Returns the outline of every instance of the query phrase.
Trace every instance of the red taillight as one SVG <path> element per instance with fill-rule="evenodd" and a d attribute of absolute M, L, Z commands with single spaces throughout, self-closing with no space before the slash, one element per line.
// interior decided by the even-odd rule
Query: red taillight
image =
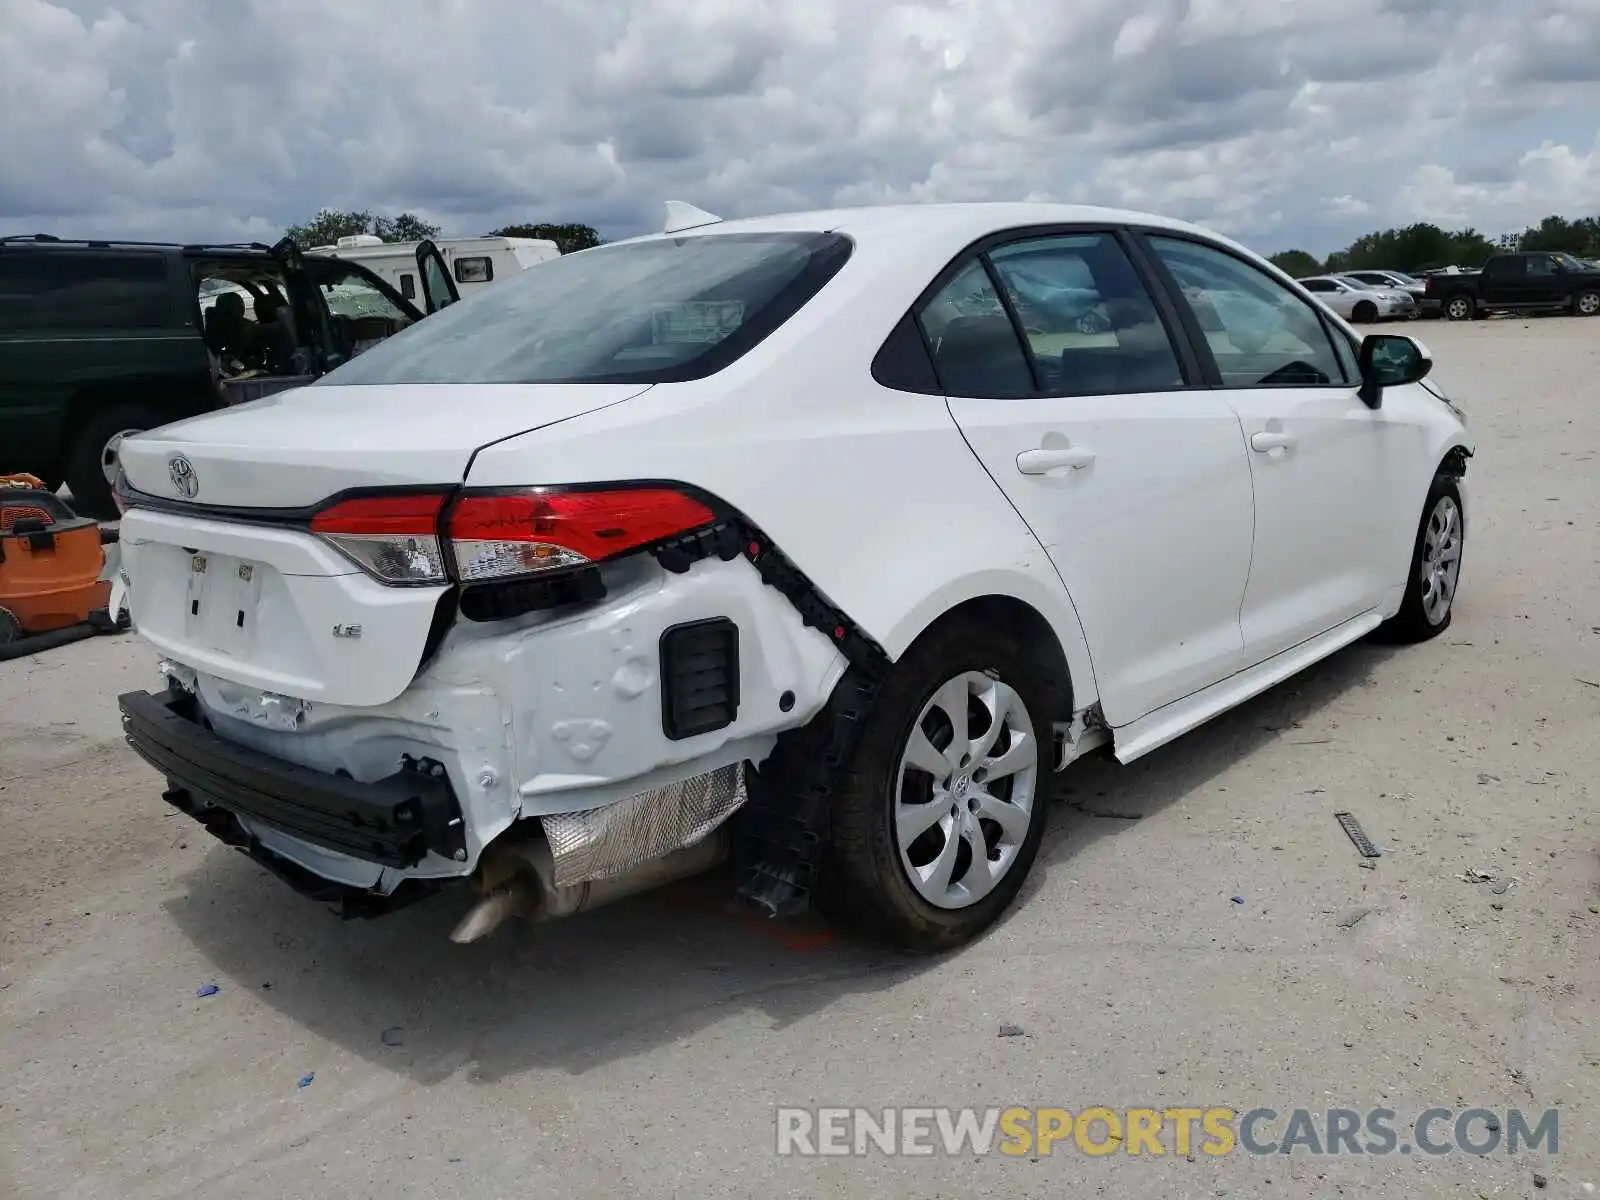
<path fill-rule="evenodd" d="M 439 514 L 446 497 L 436 493 L 394 493 L 359 497 L 341 501 L 317 513 L 312 519 L 311 528 L 315 533 L 358 536 L 411 535 L 436 535 Z"/>
<path fill-rule="evenodd" d="M 602 491 L 534 491 L 499 494 L 466 493 L 450 511 L 447 530 L 460 582 L 467 583 L 556 570 L 598 562 L 712 523 L 716 515 L 700 501 L 677 491 L 660 488 L 628 488 Z"/>
<path fill-rule="evenodd" d="M 443 493 L 394 493 L 348 498 L 314 515 L 310 529 L 373 576 L 389 584 L 433 584 L 447 581 L 437 529 L 445 497 Z"/>
<path fill-rule="evenodd" d="M 623 488 L 614 490 L 577 492 L 534 490 L 499 493 L 464 493 L 448 512 L 445 537 L 439 537 L 440 517 L 448 496 L 443 493 L 388 493 L 357 497 L 338 502 L 313 516 L 311 530 L 381 582 L 392 584 L 433 584 L 446 582 L 445 549 L 447 542 L 458 581 L 471 584 L 592 564 L 713 523 L 716 515 L 700 501 L 668 488 Z"/>

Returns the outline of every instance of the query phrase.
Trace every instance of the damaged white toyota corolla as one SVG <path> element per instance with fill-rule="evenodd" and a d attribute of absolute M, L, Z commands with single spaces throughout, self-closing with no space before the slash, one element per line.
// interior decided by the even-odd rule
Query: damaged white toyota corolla
<path fill-rule="evenodd" d="M 135 627 L 162 654 L 166 690 L 120 697 L 128 741 L 169 779 L 164 798 L 308 893 L 374 911 L 469 877 L 481 894 L 455 935 L 476 938 L 509 914 L 565 914 L 732 859 L 741 893 L 779 912 L 813 899 L 828 913 L 913 950 L 956 946 L 990 924 L 1017 895 L 1041 842 L 1050 772 L 1097 745 L 1128 762 L 1369 632 L 1418 641 L 1448 626 L 1465 535 L 1462 477 L 1472 451 L 1459 410 L 1427 383 L 1428 353 L 1410 337 L 1357 334 L 1261 258 L 1208 231 L 1155 217 L 1097 209 L 1011 204 L 860 209 L 727 222 L 672 205 L 667 232 L 563 257 L 443 310 L 306 387 L 131 438 L 122 445 L 122 549 Z"/>

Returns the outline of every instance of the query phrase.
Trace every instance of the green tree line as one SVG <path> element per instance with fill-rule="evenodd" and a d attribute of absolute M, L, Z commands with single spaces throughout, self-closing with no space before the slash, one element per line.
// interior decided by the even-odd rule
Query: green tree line
<path fill-rule="evenodd" d="M 1480 266 L 1493 254 L 1508 251 L 1563 251 L 1585 259 L 1600 259 L 1600 215 L 1573 219 L 1552 215 L 1519 234 L 1508 234 L 1492 241 L 1476 229 L 1446 230 L 1429 222 L 1368 233 L 1322 260 L 1299 248 L 1273 254 L 1270 259 L 1288 274 L 1298 277 L 1363 269 L 1425 270 L 1452 265 L 1471 268 Z"/>
<path fill-rule="evenodd" d="M 343 212 L 331 209 L 322 209 L 305 223 L 287 226 L 286 234 L 302 247 L 333 245 L 342 237 L 364 234 L 376 236 L 386 242 L 413 242 L 439 237 L 441 227 L 408 212 L 391 217 L 363 210 Z M 601 244 L 602 239 L 592 226 L 575 223 L 539 223 L 512 225 L 491 231 L 487 236 L 524 237 L 554 241 L 563 255 Z"/>
<path fill-rule="evenodd" d="M 387 242 L 419 241 L 435 237 L 440 233 L 440 227 L 410 213 L 403 213 L 393 217 L 377 215 L 365 210 L 344 212 L 323 208 L 306 223 L 287 226 L 285 233 L 303 248 L 336 244 L 339 238 L 364 234 L 376 236 Z"/>

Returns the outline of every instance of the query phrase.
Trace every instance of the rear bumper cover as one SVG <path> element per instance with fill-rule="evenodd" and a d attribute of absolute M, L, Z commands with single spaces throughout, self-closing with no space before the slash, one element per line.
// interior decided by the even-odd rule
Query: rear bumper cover
<path fill-rule="evenodd" d="M 316 846 L 392 868 L 413 867 L 431 852 L 458 862 L 466 857 L 462 812 L 445 771 L 424 761 L 409 761 L 394 775 L 369 783 L 300 766 L 227 741 L 200 723 L 194 697 L 181 693 L 130 692 L 119 697 L 125 735 L 132 748 L 170 781 L 165 799 L 212 829 L 216 809 L 269 827 Z"/>

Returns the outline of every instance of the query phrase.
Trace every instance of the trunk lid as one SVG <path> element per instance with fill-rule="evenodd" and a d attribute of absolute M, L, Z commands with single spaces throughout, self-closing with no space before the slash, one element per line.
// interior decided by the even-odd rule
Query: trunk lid
<path fill-rule="evenodd" d="M 245 689 L 229 701 L 236 715 L 265 725 L 285 719 L 281 698 L 366 707 L 389 702 L 406 690 L 419 667 L 444 586 L 389 587 L 372 578 L 295 518 L 337 493 L 359 487 L 456 484 L 480 447 L 631 398 L 647 385 L 515 385 L 308 387 L 163 427 L 124 441 L 121 464 L 133 489 L 164 501 L 194 504 L 194 509 L 133 507 L 124 515 L 120 542 L 133 622 L 141 635 L 167 657 Z M 237 519 L 248 510 L 275 510 L 281 521 L 254 522 Z"/>
<path fill-rule="evenodd" d="M 460 483 L 473 454 L 482 446 L 627 400 L 647 389 L 645 384 L 442 385 L 322 386 L 300 388 L 178 422 L 124 440 L 120 449 L 121 465 L 133 489 L 168 501 L 189 501 L 210 508 L 303 508 L 349 488 Z M 182 472 L 193 493 L 175 481 L 173 459 L 181 457 L 188 465 Z"/>

